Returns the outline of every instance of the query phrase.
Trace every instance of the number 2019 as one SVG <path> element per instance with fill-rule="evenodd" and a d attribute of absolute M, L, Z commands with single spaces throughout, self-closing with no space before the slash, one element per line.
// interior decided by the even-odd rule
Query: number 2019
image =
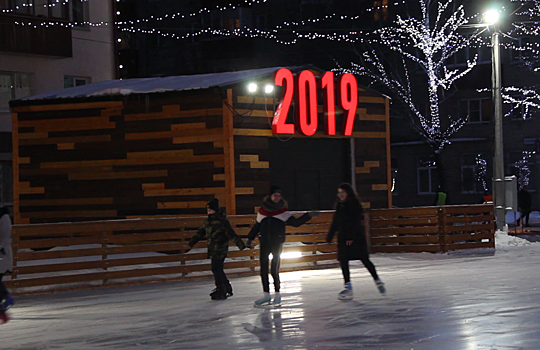
<path fill-rule="evenodd" d="M 306 137 L 314 135 L 318 128 L 318 119 L 317 96 L 318 83 L 314 73 L 308 70 L 302 71 L 296 79 L 297 91 L 295 91 L 295 79 L 293 73 L 288 69 L 282 68 L 276 72 L 274 79 L 276 86 L 285 86 L 285 91 L 283 99 L 276 110 L 272 124 L 272 130 L 274 134 L 294 134 L 297 126 Z M 358 105 L 358 87 L 356 78 L 353 74 L 347 73 L 340 76 L 338 81 L 337 98 L 340 106 L 344 111 L 344 116 L 341 134 L 345 136 L 351 136 L 353 131 L 354 123 Z M 325 134 L 330 135 L 336 135 L 336 94 L 334 72 L 326 72 L 320 80 L 320 88 L 324 90 Z M 294 97 L 296 97 L 297 113 L 296 118 L 298 126 L 286 122 L 291 105 Z"/>

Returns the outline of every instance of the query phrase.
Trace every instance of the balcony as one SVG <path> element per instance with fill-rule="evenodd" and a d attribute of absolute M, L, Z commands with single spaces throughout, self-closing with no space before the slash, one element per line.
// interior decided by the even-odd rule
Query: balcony
<path fill-rule="evenodd" d="M 48 56 L 52 58 L 65 58 L 72 57 L 72 46 L 71 29 L 57 25 L 47 27 L 41 24 L 50 20 L 33 17 L 6 15 L 0 15 L 0 52 L 6 52 L 20 54 Z M 15 23 L 25 23 L 23 25 Z"/>

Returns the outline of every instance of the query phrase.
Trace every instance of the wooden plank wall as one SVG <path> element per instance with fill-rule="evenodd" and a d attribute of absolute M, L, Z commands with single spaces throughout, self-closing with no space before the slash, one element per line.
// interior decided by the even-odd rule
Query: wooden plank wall
<path fill-rule="evenodd" d="M 235 114 L 234 120 L 236 175 L 236 185 L 247 190 L 237 195 L 237 214 L 248 214 L 256 211 L 263 197 L 267 194 L 270 183 L 269 144 L 268 139 L 273 136 L 271 129 L 274 99 L 266 96 L 262 92 L 255 96 L 248 95 L 243 85 L 233 90 L 233 97 Z M 353 134 L 355 154 L 355 165 L 351 172 L 356 173 L 356 183 L 365 208 L 386 208 L 391 207 L 389 168 L 390 155 L 389 106 L 388 99 L 369 91 L 360 89 L 359 106 Z M 324 135 L 324 123 L 323 108 L 319 105 L 319 131 L 312 137 L 327 138 L 340 137 Z M 339 132 L 342 121 L 342 110 L 337 108 L 337 117 L 336 125 Z M 294 137 L 305 137 L 297 133 Z M 285 139 L 291 136 L 284 135 Z"/>
<path fill-rule="evenodd" d="M 51 222 L 203 214 L 206 202 L 216 196 L 225 203 L 225 167 L 224 148 L 226 144 L 223 126 L 223 96 L 220 91 L 202 90 L 186 92 L 128 96 L 122 100 L 24 106 L 14 108 L 15 188 L 15 222 L 19 224 Z"/>

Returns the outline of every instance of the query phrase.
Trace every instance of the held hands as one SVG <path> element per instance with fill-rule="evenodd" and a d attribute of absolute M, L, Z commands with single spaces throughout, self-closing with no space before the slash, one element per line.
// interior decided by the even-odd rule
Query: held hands
<path fill-rule="evenodd" d="M 246 243 L 246 248 L 251 249 L 253 249 L 253 240 L 249 239 L 248 239 Z"/>

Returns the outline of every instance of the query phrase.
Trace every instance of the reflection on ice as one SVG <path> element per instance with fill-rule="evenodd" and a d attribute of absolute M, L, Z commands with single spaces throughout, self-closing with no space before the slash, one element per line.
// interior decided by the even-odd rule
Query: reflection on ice
<path fill-rule="evenodd" d="M 13 321 L 0 328 L 0 348 L 13 350 L 44 349 L 113 349 L 117 350 L 192 349 L 228 350 L 233 349 L 294 349 L 344 350 L 348 349 L 411 350 L 537 350 L 540 343 L 540 268 L 540 248 L 536 246 L 510 247 L 490 255 L 438 255 L 430 254 L 408 255 L 374 255 L 373 259 L 388 289 L 387 297 L 380 297 L 367 271 L 356 261 L 351 267 L 355 299 L 349 302 L 337 301 L 337 294 L 342 288 L 342 276 L 338 268 L 287 273 L 281 274 L 283 302 L 282 308 L 253 308 L 253 302 L 261 293 L 260 277 L 256 276 L 231 278 L 236 295 L 224 301 L 211 301 L 208 296 L 212 282 L 208 280 L 109 289 L 20 298 L 18 304 L 12 311 Z"/>

